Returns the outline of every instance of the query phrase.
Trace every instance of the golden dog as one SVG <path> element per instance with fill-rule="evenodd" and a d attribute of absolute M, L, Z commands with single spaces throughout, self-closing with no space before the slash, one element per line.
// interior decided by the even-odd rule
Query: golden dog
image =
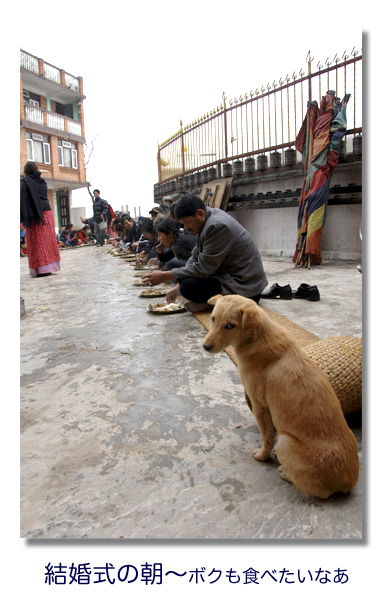
<path fill-rule="evenodd" d="M 278 470 L 282 478 L 291 482 L 306 495 L 325 499 L 336 492 L 349 492 L 358 482 L 359 464 L 356 440 L 344 417 L 340 403 L 326 376 L 302 351 L 288 333 L 270 319 L 254 301 L 238 295 L 216 295 L 207 302 L 214 306 L 209 331 L 202 346 L 210 353 L 218 353 L 231 344 L 237 354 L 239 374 L 244 387 L 247 401 L 258 423 L 262 439 L 262 447 L 253 451 L 253 457 L 258 461 L 264 461 L 269 458 L 274 445 L 274 429 L 278 433 L 274 452 L 281 465 Z"/>

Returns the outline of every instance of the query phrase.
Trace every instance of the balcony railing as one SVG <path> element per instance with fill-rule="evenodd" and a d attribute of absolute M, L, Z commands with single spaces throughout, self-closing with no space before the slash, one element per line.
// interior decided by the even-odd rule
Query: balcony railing
<path fill-rule="evenodd" d="M 75 77 L 67 73 L 65 73 L 65 82 L 67 87 L 76 91 L 79 91 L 79 80 Z"/>
<path fill-rule="evenodd" d="M 62 116 L 56 114 L 51 112 L 47 112 L 47 126 L 51 128 L 53 128 L 57 130 L 63 131 L 65 130 L 64 119 Z"/>
<path fill-rule="evenodd" d="M 71 120 L 67 119 L 67 131 L 74 134 L 81 136 L 82 132 L 81 129 L 81 124 L 78 122 Z"/>
<path fill-rule="evenodd" d="M 25 69 L 35 74 L 40 75 L 49 80 L 62 85 L 79 93 L 80 89 L 79 77 L 76 77 L 22 50 L 20 50 L 20 66 Z"/>
<path fill-rule="evenodd" d="M 188 125 L 182 126 L 179 131 L 158 147 L 158 168 L 159 178 L 157 186 L 166 181 L 177 180 L 188 174 L 196 173 L 231 162 L 235 166 L 235 161 L 256 157 L 261 161 L 266 158 L 265 153 L 270 153 L 282 165 L 287 151 L 294 148 L 295 140 L 307 111 L 307 101 L 320 100 L 330 90 L 334 90 L 337 97 L 351 94 L 347 109 L 347 129 L 345 142 L 348 150 L 352 147 L 353 137 L 362 132 L 361 105 L 361 73 L 362 57 L 354 48 L 350 57 L 345 52 L 340 59 L 336 54 L 333 60 L 327 59 L 324 64 L 318 62 L 316 71 L 312 72 L 311 65 L 313 58 L 309 52 L 307 56 L 308 74 L 302 70 L 270 83 L 228 101 L 224 92 L 222 104 Z M 301 155 L 292 150 L 295 155 L 296 162 L 301 160 Z"/>
<path fill-rule="evenodd" d="M 71 119 L 46 110 L 42 108 L 27 104 L 24 104 L 25 114 L 25 120 L 51 128 L 59 131 L 63 131 L 80 136 L 82 136 L 82 128 L 80 122 Z"/>
<path fill-rule="evenodd" d="M 44 125 L 44 110 L 41 108 L 26 104 L 25 105 L 25 119 L 31 122 L 38 124 Z"/>
<path fill-rule="evenodd" d="M 45 78 L 46 78 L 58 84 L 62 83 L 61 82 L 60 74 L 60 70 L 57 68 L 45 62 L 43 64 Z"/>
<path fill-rule="evenodd" d="M 22 51 L 20 51 L 20 66 L 36 74 L 39 74 L 39 63 L 38 58 L 27 53 Z"/>

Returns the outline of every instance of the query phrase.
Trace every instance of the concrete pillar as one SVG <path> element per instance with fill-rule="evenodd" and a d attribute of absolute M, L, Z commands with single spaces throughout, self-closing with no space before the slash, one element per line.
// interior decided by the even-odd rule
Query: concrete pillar
<path fill-rule="evenodd" d="M 84 147 L 82 143 L 78 142 L 77 144 L 78 156 L 79 179 L 79 181 L 85 183 L 86 181 L 86 175 L 84 157 Z"/>
<path fill-rule="evenodd" d="M 51 134 L 50 139 L 51 162 L 52 164 L 52 177 L 55 179 L 60 179 L 60 175 L 59 160 L 58 150 L 57 137 Z"/>
<path fill-rule="evenodd" d="M 21 128 L 20 131 L 20 173 L 23 174 L 24 170 L 24 166 L 27 161 L 28 161 L 27 152 L 26 136 L 26 132 L 24 128 Z"/>

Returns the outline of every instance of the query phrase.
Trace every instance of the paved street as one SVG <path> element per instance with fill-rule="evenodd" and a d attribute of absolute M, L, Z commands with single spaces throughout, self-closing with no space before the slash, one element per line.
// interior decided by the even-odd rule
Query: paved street
<path fill-rule="evenodd" d="M 232 539 L 360 539 L 362 535 L 362 481 L 350 495 L 337 495 L 326 501 L 304 497 L 295 487 L 279 478 L 276 462 L 258 463 L 250 455 L 259 442 L 259 429 L 245 402 L 236 366 L 225 353 L 211 357 L 201 348 L 206 329 L 188 312 L 166 316 L 155 315 L 145 310 L 149 300 L 138 296 L 140 289 L 134 286 L 133 268 L 121 259 L 112 257 L 105 248 L 91 247 L 62 251 L 62 271 L 49 277 L 29 278 L 27 257 L 20 260 L 21 290 L 27 314 L 21 318 L 21 534 L 23 538 Z M 301 282 L 318 285 L 322 298 L 320 302 L 280 301 L 264 304 L 322 338 L 337 335 L 361 336 L 361 277 L 354 263 L 326 263 L 309 271 L 294 268 L 292 262 L 264 260 L 269 283 L 290 284 L 295 290 Z M 360 415 L 349 419 L 361 449 Z"/>

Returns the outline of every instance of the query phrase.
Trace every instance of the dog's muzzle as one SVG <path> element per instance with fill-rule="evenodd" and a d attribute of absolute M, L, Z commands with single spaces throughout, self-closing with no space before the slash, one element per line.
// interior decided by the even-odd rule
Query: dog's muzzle
<path fill-rule="evenodd" d="M 204 342 L 203 347 L 206 351 L 211 351 L 213 349 L 213 345 L 205 343 Z"/>

